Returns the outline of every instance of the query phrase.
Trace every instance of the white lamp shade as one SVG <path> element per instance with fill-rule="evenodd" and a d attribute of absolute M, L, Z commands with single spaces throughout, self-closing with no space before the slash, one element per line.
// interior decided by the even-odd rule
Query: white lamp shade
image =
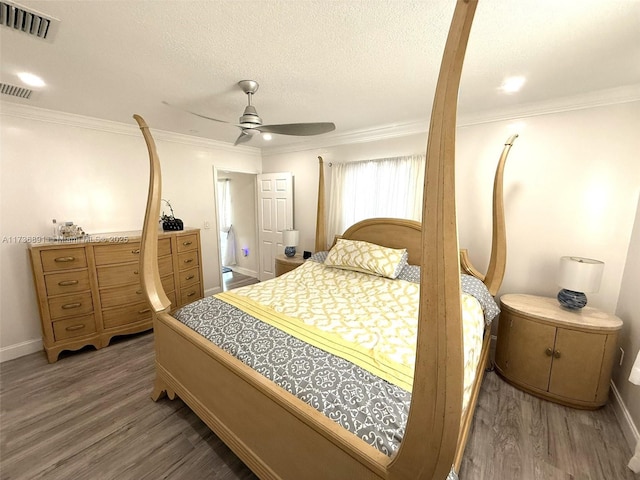
<path fill-rule="evenodd" d="M 564 256 L 560 260 L 560 264 L 558 281 L 558 285 L 564 289 L 579 292 L 596 292 L 599 290 L 604 267 L 604 263 L 598 260 L 580 257 Z"/>
<path fill-rule="evenodd" d="M 299 231 L 295 230 L 286 230 L 284 231 L 283 232 L 283 245 L 286 247 L 294 247 L 298 245 L 299 239 Z"/>

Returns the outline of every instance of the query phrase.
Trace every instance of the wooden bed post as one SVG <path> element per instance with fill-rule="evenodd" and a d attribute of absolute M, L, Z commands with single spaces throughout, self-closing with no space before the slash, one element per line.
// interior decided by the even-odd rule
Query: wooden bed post
<path fill-rule="evenodd" d="M 457 99 L 463 61 L 477 0 L 458 0 L 454 13 L 446 44 L 435 94 L 428 137 L 422 225 L 422 257 L 420 303 L 416 363 L 411 406 L 403 442 L 389 467 L 390 478 L 405 478 L 441 480 L 446 478 L 453 464 L 460 426 L 462 406 L 463 365 L 461 311 L 460 269 L 455 206 L 455 140 Z"/>
<path fill-rule="evenodd" d="M 324 166 L 322 157 L 318 155 L 319 165 L 319 172 L 318 193 L 317 208 L 316 227 L 315 250 L 317 252 L 326 250 L 327 243 L 325 225 L 325 198 L 324 175 Z"/>
<path fill-rule="evenodd" d="M 160 166 L 155 143 L 143 118 L 138 115 L 133 115 L 141 130 L 146 143 L 149 154 L 150 166 L 150 178 L 146 210 L 141 241 L 141 248 L 140 267 L 142 287 L 154 314 L 168 309 L 171 303 L 162 289 L 157 260 L 158 240 L 158 224 L 160 216 L 161 190 L 162 183 Z"/>

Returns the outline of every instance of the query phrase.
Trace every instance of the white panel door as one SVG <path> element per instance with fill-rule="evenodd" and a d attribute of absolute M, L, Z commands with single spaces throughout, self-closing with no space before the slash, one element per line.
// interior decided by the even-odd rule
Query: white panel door
<path fill-rule="evenodd" d="M 258 189 L 258 203 L 259 207 L 258 218 L 259 227 L 258 238 L 260 249 L 260 263 L 259 280 L 264 281 L 275 277 L 275 256 L 284 251 L 282 231 L 293 228 L 293 197 L 292 176 L 291 173 L 274 173 L 257 175 Z"/>

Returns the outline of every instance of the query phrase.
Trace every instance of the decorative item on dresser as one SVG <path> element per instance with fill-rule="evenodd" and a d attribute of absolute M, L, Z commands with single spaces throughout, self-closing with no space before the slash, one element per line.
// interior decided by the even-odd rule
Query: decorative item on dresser
<path fill-rule="evenodd" d="M 42 326 L 44 347 L 49 363 L 56 362 L 62 350 L 76 350 L 90 344 L 98 349 L 107 346 L 114 336 L 135 333 L 153 328 L 151 311 L 142 293 L 139 272 L 140 232 L 118 232 L 94 236 L 85 242 L 49 242 L 29 245 L 29 249 Z M 188 229 L 183 231 L 160 234 L 158 242 L 158 265 L 162 284 L 175 306 L 181 306 L 203 296 L 201 251 L 199 229 Z"/>
<path fill-rule="evenodd" d="M 275 256 L 275 276 L 277 277 L 292 270 L 301 265 L 305 261 L 301 255 L 288 256 L 281 254 Z"/>
<path fill-rule="evenodd" d="M 495 360 L 498 373 L 511 384 L 539 397 L 572 407 L 594 409 L 604 405 L 607 401 L 611 374 L 617 342 L 618 333 L 622 326 L 622 321 L 617 317 L 590 307 L 574 310 L 563 309 L 553 298 L 519 294 L 509 294 L 501 297 L 501 310 Z"/>

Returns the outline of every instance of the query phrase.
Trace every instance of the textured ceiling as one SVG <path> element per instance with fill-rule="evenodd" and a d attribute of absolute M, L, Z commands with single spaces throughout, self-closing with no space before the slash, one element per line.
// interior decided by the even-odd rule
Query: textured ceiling
<path fill-rule="evenodd" d="M 162 104 L 162 100 L 219 119 L 236 122 L 247 100 L 236 84 L 239 79 L 254 79 L 261 84 L 253 102 L 265 124 L 332 121 L 337 125 L 336 135 L 423 120 L 428 117 L 446 34 L 454 7 L 453 0 L 402 1 L 390 0 L 138 1 L 22 1 L 18 3 L 61 20 L 52 43 L 0 26 L 1 82 L 20 85 L 16 73 L 26 71 L 40 75 L 47 84 L 28 101 L 3 95 L 1 100 L 132 124 L 132 113 L 142 114 L 152 128 L 219 140 L 232 143 L 240 132 L 236 127 L 201 119 Z M 475 114 L 595 92 L 640 83 L 640 0 L 480 0 L 466 57 L 460 95 L 460 114 Z M 498 89 L 505 76 L 526 75 L 527 82 L 520 93 L 505 95 Z M 257 137 L 249 145 L 260 147 L 300 141 L 297 137 L 276 136 L 270 143 Z"/>

